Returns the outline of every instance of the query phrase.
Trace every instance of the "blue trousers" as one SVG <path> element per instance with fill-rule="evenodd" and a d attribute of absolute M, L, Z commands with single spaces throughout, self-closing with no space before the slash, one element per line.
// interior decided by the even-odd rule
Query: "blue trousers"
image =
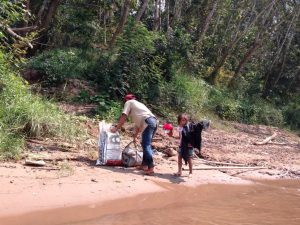
<path fill-rule="evenodd" d="M 155 117 L 150 117 L 145 120 L 148 126 L 145 129 L 142 134 L 142 140 L 141 144 L 143 149 L 143 158 L 142 165 L 144 166 L 148 166 L 148 168 L 153 168 L 154 166 L 153 159 L 152 154 L 153 156 L 153 151 L 151 146 L 152 140 L 153 137 L 157 129 L 157 121 Z"/>

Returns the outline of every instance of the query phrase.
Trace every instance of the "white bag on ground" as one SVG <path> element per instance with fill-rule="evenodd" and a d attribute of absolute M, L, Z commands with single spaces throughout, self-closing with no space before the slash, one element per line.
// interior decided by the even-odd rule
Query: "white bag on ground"
<path fill-rule="evenodd" d="M 99 157 L 96 163 L 96 165 L 104 165 L 121 166 L 122 164 L 122 152 L 120 148 L 120 137 L 118 132 L 114 133 L 110 133 L 110 129 L 112 125 L 110 124 L 105 123 L 105 121 L 101 121 L 99 124 L 99 138 L 98 142 L 99 148 Z"/>
<path fill-rule="evenodd" d="M 122 155 L 123 163 L 123 164 L 125 167 L 129 167 L 140 166 L 142 163 L 143 156 L 143 152 L 136 149 L 137 147 L 136 145 L 135 148 L 132 148 L 131 145 L 135 143 L 131 142 L 124 148 Z"/>

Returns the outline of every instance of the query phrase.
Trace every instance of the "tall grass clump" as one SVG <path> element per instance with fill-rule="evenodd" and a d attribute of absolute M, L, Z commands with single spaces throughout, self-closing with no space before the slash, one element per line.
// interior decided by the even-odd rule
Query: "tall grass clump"
<path fill-rule="evenodd" d="M 0 159 L 17 159 L 24 145 L 24 138 L 29 137 L 56 136 L 64 137 L 65 138 L 75 136 L 78 132 L 78 128 L 72 124 L 71 118 L 59 111 L 57 107 L 53 104 L 45 101 L 39 97 L 33 94 L 29 91 L 28 86 L 24 83 L 23 79 L 16 75 L 16 72 L 13 71 L 6 62 L 4 54 L 0 51 Z"/>

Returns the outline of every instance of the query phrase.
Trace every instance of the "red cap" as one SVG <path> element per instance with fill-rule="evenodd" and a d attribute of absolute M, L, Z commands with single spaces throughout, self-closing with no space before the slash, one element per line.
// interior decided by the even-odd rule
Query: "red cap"
<path fill-rule="evenodd" d="M 173 130 L 173 128 L 172 124 L 168 123 L 166 123 L 163 125 L 163 129 L 166 130 Z"/>
<path fill-rule="evenodd" d="M 127 94 L 124 98 L 125 101 L 132 100 L 132 99 L 136 99 L 135 95 L 133 94 Z"/>

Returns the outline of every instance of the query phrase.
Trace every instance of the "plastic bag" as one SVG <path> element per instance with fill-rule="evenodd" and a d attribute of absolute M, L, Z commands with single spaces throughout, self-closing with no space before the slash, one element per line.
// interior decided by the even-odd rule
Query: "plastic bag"
<path fill-rule="evenodd" d="M 122 157 L 123 165 L 126 167 L 131 167 L 138 166 L 142 164 L 143 154 L 144 153 L 136 149 L 131 147 L 131 146 L 133 143 L 134 142 L 130 142 L 125 148 L 122 153 Z"/>
<path fill-rule="evenodd" d="M 111 124 L 107 124 L 104 120 L 99 123 L 99 138 L 98 142 L 99 150 L 99 157 L 96 163 L 96 165 L 122 166 L 122 152 L 120 148 L 120 136 L 118 132 L 114 133 L 110 132 Z"/>

